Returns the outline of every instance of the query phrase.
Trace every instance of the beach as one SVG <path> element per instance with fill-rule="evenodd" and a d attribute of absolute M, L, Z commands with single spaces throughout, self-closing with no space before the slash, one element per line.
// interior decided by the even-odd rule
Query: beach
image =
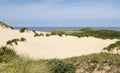
<path fill-rule="evenodd" d="M 61 36 L 53 35 L 48 37 L 46 36 L 34 37 L 34 33 L 31 31 L 26 32 L 24 33 L 20 33 L 19 30 L 13 30 L 0 27 L 0 35 L 1 37 L 0 46 L 4 46 L 8 40 L 12 40 L 13 39 L 18 38 L 18 39 L 23 37 L 24 38 L 27 40 L 24 42 L 19 42 L 18 45 L 14 45 L 12 48 L 16 51 L 16 53 L 22 56 L 26 56 L 34 59 L 54 59 L 52 58 L 62 59 L 71 57 L 78 56 L 86 55 L 94 53 L 99 53 L 103 51 L 101 50 L 105 47 L 109 46 L 111 44 L 116 42 L 117 41 L 116 39 L 112 40 L 108 39 L 105 40 L 97 38 L 91 37 L 83 37 L 79 38 L 74 36 L 65 36 L 59 37 Z M 44 35 L 49 32 L 44 32 L 36 31 L 39 33 L 43 33 Z"/>

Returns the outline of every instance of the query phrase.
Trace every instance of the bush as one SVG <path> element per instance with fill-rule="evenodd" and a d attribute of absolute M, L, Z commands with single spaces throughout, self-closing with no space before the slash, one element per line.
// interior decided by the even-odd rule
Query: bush
<path fill-rule="evenodd" d="M 23 33 L 27 30 L 29 29 L 27 28 L 22 28 L 21 27 L 20 32 Z"/>
<path fill-rule="evenodd" d="M 49 37 L 51 35 L 48 33 L 46 33 L 46 36 Z"/>
<path fill-rule="evenodd" d="M 10 49 L 5 46 L 4 46 L 0 48 L 0 62 L 8 62 L 18 56 L 16 54 L 12 49 Z"/>
<path fill-rule="evenodd" d="M 50 66 L 50 71 L 52 71 L 54 73 L 75 73 L 75 66 L 69 63 L 66 63 L 60 60 L 54 59 L 53 60 L 49 60 L 48 63 L 49 68 Z"/>
<path fill-rule="evenodd" d="M 19 40 L 23 42 L 27 40 L 25 38 L 21 38 L 21 39 Z"/>
<path fill-rule="evenodd" d="M 42 33 L 38 34 L 41 36 L 44 36 L 44 34 Z"/>
<path fill-rule="evenodd" d="M 43 33 L 37 34 L 39 33 L 35 33 L 34 36 L 35 37 L 44 36 L 44 34 Z"/>
<path fill-rule="evenodd" d="M 12 46 L 12 41 L 9 40 L 9 42 L 8 40 L 6 44 Z"/>
<path fill-rule="evenodd" d="M 31 30 L 35 33 L 37 32 L 35 30 Z"/>
<path fill-rule="evenodd" d="M 66 33 L 65 32 L 64 30 L 54 30 L 56 31 L 53 31 L 52 30 L 51 35 L 57 35 L 61 36 Z"/>
<path fill-rule="evenodd" d="M 14 28 L 10 26 L 7 25 L 7 24 L 0 21 L 0 26 L 12 29 L 13 31 Z"/>
<path fill-rule="evenodd" d="M 39 36 L 39 34 L 37 33 L 35 33 L 34 36 L 35 37 Z"/>
<path fill-rule="evenodd" d="M 13 42 L 15 45 L 18 45 L 18 41 L 19 41 L 23 42 L 27 40 L 24 38 L 20 38 L 22 39 L 13 39 L 6 42 L 6 46 L 7 45 L 13 46 Z"/>
<path fill-rule="evenodd" d="M 108 50 L 106 51 L 110 52 L 114 50 L 116 50 L 117 53 L 119 53 L 120 47 L 120 41 L 118 41 L 114 43 L 109 45 L 109 46 L 104 48 L 104 50 Z"/>

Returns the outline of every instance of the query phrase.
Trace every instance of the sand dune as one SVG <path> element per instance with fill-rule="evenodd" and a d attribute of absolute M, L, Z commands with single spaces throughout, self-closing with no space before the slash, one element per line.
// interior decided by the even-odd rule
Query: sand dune
<path fill-rule="evenodd" d="M 0 46 L 1 46 L 5 45 L 6 41 L 16 38 L 20 38 L 22 37 L 26 38 L 27 41 L 25 42 L 19 43 L 19 44 L 14 46 L 14 49 L 18 54 L 28 56 L 35 59 L 41 59 L 41 58 L 45 59 L 58 58 L 60 59 L 69 57 L 85 55 L 94 53 L 98 53 L 102 51 L 103 48 L 108 46 L 108 45 L 117 41 L 118 40 L 108 40 L 110 39 L 104 40 L 92 37 L 76 38 L 78 37 L 70 36 L 65 36 L 61 37 L 57 36 L 52 36 L 48 37 L 44 36 L 38 37 L 34 37 L 34 33 L 31 31 L 24 33 L 20 33 L 19 30 L 12 30 L 8 29 L 0 28 Z M 45 32 L 41 32 L 44 33 L 45 35 Z"/>

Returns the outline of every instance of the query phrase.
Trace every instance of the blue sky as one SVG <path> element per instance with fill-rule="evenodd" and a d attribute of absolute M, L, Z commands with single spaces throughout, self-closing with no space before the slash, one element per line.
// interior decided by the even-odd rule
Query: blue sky
<path fill-rule="evenodd" d="M 32 26 L 36 27 L 40 26 L 57 27 L 55 26 L 63 27 L 61 26 L 68 27 L 105 27 L 120 27 L 120 0 L 0 0 L 0 21 L 2 21 L 12 26 Z"/>

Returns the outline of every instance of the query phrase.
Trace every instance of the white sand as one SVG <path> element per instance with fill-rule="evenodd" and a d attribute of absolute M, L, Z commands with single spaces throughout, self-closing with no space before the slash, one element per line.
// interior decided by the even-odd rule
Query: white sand
<path fill-rule="evenodd" d="M 62 36 L 64 37 L 55 36 L 45 37 L 47 36 L 39 37 L 34 37 L 34 33 L 30 31 L 30 32 L 25 33 L 21 33 L 17 30 L 4 29 L 0 27 L 0 46 L 1 46 L 5 45 L 6 41 L 16 38 L 20 38 L 23 37 L 27 39 L 27 41 L 26 42 L 18 43 L 18 45 L 16 46 L 14 46 L 14 50 L 19 54 L 23 55 L 28 56 L 35 59 L 42 59 L 40 58 L 45 59 L 58 58 L 60 59 L 69 57 L 85 55 L 94 53 L 98 53 L 101 52 L 104 47 L 106 47 L 112 43 L 116 42 L 118 40 L 108 40 L 110 39 L 104 40 L 96 38 L 90 37 L 79 38 L 71 36 Z M 46 33 L 44 32 L 43 32 L 44 34 Z"/>

